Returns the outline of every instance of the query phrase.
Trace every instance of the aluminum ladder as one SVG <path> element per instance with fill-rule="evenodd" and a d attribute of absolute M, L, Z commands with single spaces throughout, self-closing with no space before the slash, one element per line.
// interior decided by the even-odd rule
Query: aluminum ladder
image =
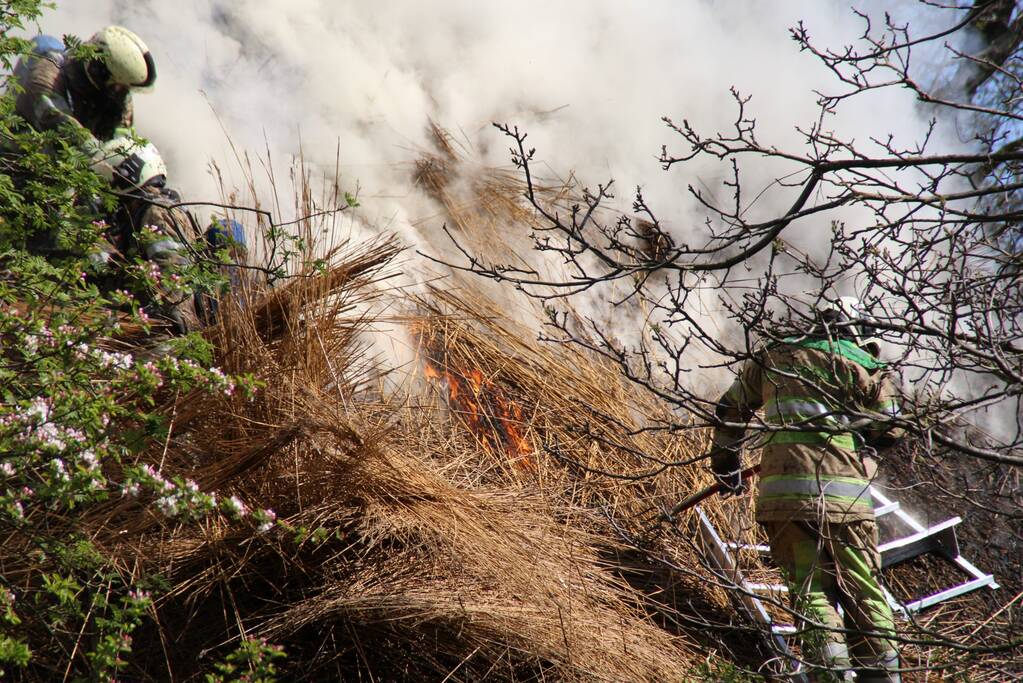
<path fill-rule="evenodd" d="M 955 530 L 962 520 L 958 515 L 928 528 L 902 509 L 900 503 L 891 499 L 872 485 L 870 489 L 877 519 L 894 514 L 912 533 L 886 542 L 879 546 L 883 569 L 930 552 L 936 553 L 955 565 L 971 578 L 963 582 L 906 603 L 899 602 L 885 587 L 885 595 L 894 613 L 905 619 L 922 610 L 945 601 L 982 588 L 997 589 L 998 585 L 993 575 L 986 574 L 961 554 Z M 804 683 L 807 679 L 787 644 L 786 637 L 797 631 L 794 625 L 775 623 L 759 596 L 767 593 L 782 599 L 788 591 L 787 585 L 748 582 L 738 564 L 735 553 L 741 550 L 754 551 L 761 556 L 769 556 L 769 546 L 724 541 L 704 511 L 697 505 L 696 511 L 707 560 L 712 570 L 731 588 L 741 610 L 753 621 L 769 628 L 768 644 L 785 660 L 786 676 L 797 683 Z"/>

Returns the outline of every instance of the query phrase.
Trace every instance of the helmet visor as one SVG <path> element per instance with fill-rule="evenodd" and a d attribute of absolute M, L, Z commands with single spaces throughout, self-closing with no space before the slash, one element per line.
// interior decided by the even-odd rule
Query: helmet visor
<path fill-rule="evenodd" d="M 144 60 L 146 65 L 147 73 L 146 79 L 142 82 L 133 84 L 134 87 L 142 89 L 148 89 L 155 83 L 156 77 L 156 71 L 155 62 L 150 52 L 144 52 Z"/>
<path fill-rule="evenodd" d="M 95 88 L 102 90 L 108 90 L 124 94 L 133 88 L 145 89 L 151 87 L 156 79 L 155 63 L 150 53 L 146 52 L 143 57 L 146 67 L 146 77 L 143 81 L 136 83 L 120 83 L 116 81 L 104 58 L 100 57 L 89 60 L 85 65 L 86 76 Z"/>

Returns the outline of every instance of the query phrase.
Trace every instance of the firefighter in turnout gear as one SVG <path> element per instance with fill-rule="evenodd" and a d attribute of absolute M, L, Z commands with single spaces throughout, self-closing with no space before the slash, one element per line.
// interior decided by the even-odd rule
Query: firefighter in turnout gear
<path fill-rule="evenodd" d="M 105 267 L 116 288 L 124 286 L 123 259 L 138 256 L 152 265 L 145 277 L 151 284 L 142 296 L 143 310 L 160 322 L 169 323 L 175 332 L 183 334 L 199 328 L 193 292 L 181 283 L 183 272 L 193 265 L 193 244 L 198 238 L 195 221 L 177 204 L 181 203 L 180 195 L 166 185 L 167 167 L 153 143 L 138 141 L 130 129 L 119 129 L 115 138 L 103 146 L 103 153 L 116 171 L 111 185 L 118 191 L 120 199 L 118 207 L 111 219 L 106 239 L 93 259 Z"/>
<path fill-rule="evenodd" d="M 34 52 L 20 60 L 12 76 L 19 89 L 15 106 L 16 113 L 37 131 L 51 130 L 66 125 L 82 131 L 82 151 L 94 160 L 98 172 L 111 180 L 112 171 L 103 158 L 103 142 L 113 139 L 118 128 L 130 127 L 133 123 L 132 91 L 151 87 L 156 79 L 155 64 L 147 46 L 136 34 L 121 26 L 109 26 L 96 33 L 85 45 L 93 50 L 92 58 L 78 58 L 66 51 L 61 41 L 51 36 L 40 36 L 34 39 Z"/>
<path fill-rule="evenodd" d="M 756 516 L 768 534 L 772 558 L 786 574 L 795 611 L 801 615 L 801 645 L 812 681 L 849 681 L 855 672 L 858 683 L 900 682 L 893 615 L 879 582 L 878 534 L 869 487 L 876 467 L 865 455 L 867 448 L 888 446 L 903 435 L 890 419 L 899 414 L 898 391 L 879 359 L 877 341 L 863 339 L 864 327 L 858 300 L 843 296 L 836 306 L 821 312 L 813 334 L 789 338 L 755 353 L 743 366 L 737 379 L 717 403 L 716 414 L 722 422 L 760 425 L 764 436 Z M 742 493 L 740 445 L 746 430 L 738 426 L 720 426 L 715 430 L 712 469 L 728 493 Z M 762 408 L 763 418 L 754 416 Z"/>

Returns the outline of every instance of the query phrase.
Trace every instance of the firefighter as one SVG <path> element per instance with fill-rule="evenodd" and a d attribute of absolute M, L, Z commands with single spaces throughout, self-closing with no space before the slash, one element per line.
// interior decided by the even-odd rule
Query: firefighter
<path fill-rule="evenodd" d="M 93 259 L 104 265 L 111 279 L 119 283 L 125 279 L 122 270 L 125 257 L 138 256 L 155 266 L 143 275 L 149 284 L 143 296 L 143 310 L 182 334 L 199 328 L 199 323 L 192 290 L 184 284 L 183 275 L 194 264 L 193 245 L 197 240 L 196 222 L 181 206 L 181 196 L 167 185 L 167 168 L 157 148 L 151 143 L 138 140 L 130 129 L 118 129 L 116 137 L 103 146 L 102 155 L 115 170 L 111 184 L 119 198 L 119 204 L 109 223 L 105 241 L 101 242 Z"/>
<path fill-rule="evenodd" d="M 891 420 L 899 414 L 897 388 L 879 360 L 878 342 L 864 338 L 865 328 L 858 299 L 842 296 L 837 305 L 822 311 L 812 334 L 788 338 L 758 352 L 745 362 L 737 379 L 717 403 L 716 414 L 723 423 L 748 423 L 762 407 L 764 436 L 756 517 L 767 533 L 773 559 L 786 575 L 795 612 L 800 615 L 801 645 L 813 681 L 850 681 L 855 670 L 858 683 L 900 682 L 893 615 L 879 582 L 878 534 L 869 487 L 876 467 L 864 451 L 890 445 L 903 434 Z M 726 493 L 742 494 L 740 445 L 746 431 L 742 427 L 722 425 L 715 429 L 711 456 L 713 472 Z M 848 641 L 842 629 L 852 629 Z"/>
<path fill-rule="evenodd" d="M 86 44 L 95 54 L 90 58 L 79 58 L 67 53 L 60 41 L 50 36 L 40 36 L 34 39 L 34 51 L 19 62 L 14 71 L 14 80 L 19 87 L 15 107 L 15 112 L 37 131 L 51 130 L 63 125 L 68 125 L 81 131 L 81 150 L 94 160 L 99 172 L 109 178 L 112 174 L 103 157 L 103 142 L 111 140 L 119 129 L 133 125 L 133 108 L 130 91 L 151 87 L 156 79 L 155 63 L 147 46 L 136 34 L 121 26 L 108 26 L 94 35 Z"/>

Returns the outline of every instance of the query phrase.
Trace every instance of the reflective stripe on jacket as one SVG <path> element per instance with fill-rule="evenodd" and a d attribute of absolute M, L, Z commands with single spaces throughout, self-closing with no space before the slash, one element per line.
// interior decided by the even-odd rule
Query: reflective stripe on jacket
<path fill-rule="evenodd" d="M 787 340 L 760 352 L 744 364 L 736 381 L 718 403 L 718 415 L 727 422 L 751 422 L 764 428 L 757 515 L 760 520 L 819 520 L 824 517 L 833 522 L 847 522 L 874 517 L 867 470 L 861 456 L 862 445 L 883 437 L 897 438 L 901 432 L 883 418 L 899 415 L 897 389 L 876 359 L 848 340 Z M 744 436 L 744 430 L 720 428 L 714 432 L 715 458 L 729 457 L 726 449 Z M 851 423 L 863 424 L 864 415 L 876 414 L 879 419 L 854 432 Z M 763 407 L 763 418 L 758 420 L 753 413 Z"/>
<path fill-rule="evenodd" d="M 869 489 L 869 482 L 863 477 L 852 477 L 805 475 L 787 474 L 789 475 L 770 475 L 761 479 L 759 491 L 759 501 L 766 502 L 802 501 L 807 498 L 818 500 L 823 498 L 823 502 L 844 509 L 858 509 L 862 508 L 866 511 L 873 509 L 872 498 Z"/>

